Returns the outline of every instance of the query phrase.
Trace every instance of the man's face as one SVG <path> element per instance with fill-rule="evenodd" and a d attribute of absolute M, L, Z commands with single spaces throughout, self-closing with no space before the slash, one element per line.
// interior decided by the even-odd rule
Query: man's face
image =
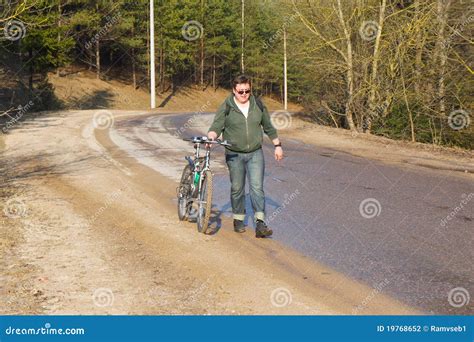
<path fill-rule="evenodd" d="M 248 101 L 250 96 L 251 88 L 250 84 L 246 83 L 241 83 L 243 84 L 237 84 L 235 88 L 233 90 L 236 100 L 243 104 L 247 102 Z"/>

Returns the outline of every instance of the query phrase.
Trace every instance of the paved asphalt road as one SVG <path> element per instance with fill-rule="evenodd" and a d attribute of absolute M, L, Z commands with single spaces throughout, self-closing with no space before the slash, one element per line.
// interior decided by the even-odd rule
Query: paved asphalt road
<path fill-rule="evenodd" d="M 474 314 L 474 274 L 473 259 L 474 225 L 474 182 L 455 176 L 455 172 L 448 174 L 424 168 L 405 168 L 387 165 L 338 151 L 308 145 L 296 140 L 284 140 L 285 160 L 279 164 L 275 162 L 272 155 L 273 149 L 267 140 L 264 149 L 266 162 L 265 183 L 268 224 L 274 229 L 274 238 L 311 258 L 374 288 L 373 297 L 380 291 L 426 313 L 441 314 Z M 181 169 L 186 155 L 192 153 L 192 146 L 172 137 L 178 135 L 183 137 L 201 134 L 207 130 L 213 117 L 211 114 L 153 116 L 117 122 L 114 132 L 115 137 L 133 142 L 135 149 L 147 152 L 148 164 L 165 174 Z M 217 211 L 231 217 L 229 190 L 230 185 L 221 147 L 213 151 L 215 182 L 214 204 Z M 252 219 L 247 219 L 248 226 L 253 226 Z M 164 161 L 170 168 L 162 169 Z M 248 201 L 248 213 L 253 212 Z M 452 213 L 453 217 L 443 222 Z"/>

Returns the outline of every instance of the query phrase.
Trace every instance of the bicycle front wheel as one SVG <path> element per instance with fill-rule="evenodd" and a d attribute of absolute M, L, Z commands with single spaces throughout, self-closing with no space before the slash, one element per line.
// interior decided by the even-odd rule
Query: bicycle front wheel
<path fill-rule="evenodd" d="M 203 177 L 202 181 L 201 190 L 199 196 L 197 223 L 198 231 L 202 233 L 206 233 L 208 229 L 212 205 L 213 181 L 211 170 L 207 170 L 200 176 Z"/>
<path fill-rule="evenodd" d="M 178 214 L 179 220 L 184 221 L 188 219 L 189 215 L 190 207 L 192 206 L 192 202 L 190 202 L 191 193 L 192 171 L 190 165 L 186 165 L 182 173 L 180 184 L 178 188 Z"/>

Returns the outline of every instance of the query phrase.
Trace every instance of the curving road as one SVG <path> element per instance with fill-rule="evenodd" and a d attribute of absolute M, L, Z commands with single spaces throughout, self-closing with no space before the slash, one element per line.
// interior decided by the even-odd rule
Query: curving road
<path fill-rule="evenodd" d="M 474 292 L 473 241 L 474 183 L 466 178 L 459 178 L 453 173 L 443 173 L 421 168 L 404 169 L 353 156 L 344 152 L 308 145 L 300 141 L 283 137 L 286 159 L 278 165 L 272 158 L 272 148 L 267 140 L 264 149 L 266 160 L 266 176 L 265 180 L 268 220 L 275 232 L 273 238 L 305 255 L 373 288 L 373 296 L 382 292 L 426 313 L 441 314 L 473 314 Z M 192 152 L 192 146 L 178 138 L 182 137 L 203 134 L 212 122 L 213 113 L 187 114 L 154 115 L 118 120 L 110 131 L 110 139 L 120 148 L 141 163 L 159 172 L 174 181 L 178 181 L 184 162 L 184 156 Z M 216 229 L 232 229 L 226 226 L 220 227 L 220 215 L 231 217 L 228 177 L 221 148 L 216 148 L 213 153 L 212 167 L 215 173 L 215 217 L 213 223 Z M 252 220 L 247 217 L 247 224 L 252 226 Z M 250 201 L 247 212 L 251 213 Z"/>

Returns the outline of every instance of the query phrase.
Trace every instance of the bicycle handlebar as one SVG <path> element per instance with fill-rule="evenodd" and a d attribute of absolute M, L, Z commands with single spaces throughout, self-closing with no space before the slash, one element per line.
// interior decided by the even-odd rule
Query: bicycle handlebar
<path fill-rule="evenodd" d="M 233 146 L 226 140 L 222 141 L 218 139 L 216 140 L 211 140 L 206 136 L 195 136 L 191 138 L 183 138 L 183 140 L 197 144 L 218 144 L 224 146 Z"/>

